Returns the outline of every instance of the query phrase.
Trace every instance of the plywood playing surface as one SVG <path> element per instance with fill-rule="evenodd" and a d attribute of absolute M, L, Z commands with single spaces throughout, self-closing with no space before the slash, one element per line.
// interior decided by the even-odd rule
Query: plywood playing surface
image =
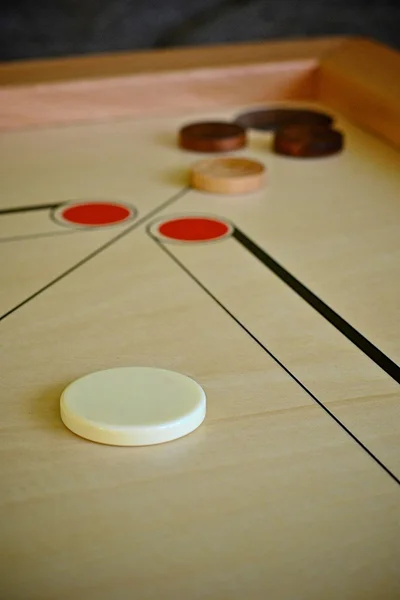
<path fill-rule="evenodd" d="M 400 596 L 399 409 L 400 315 L 399 311 L 400 239 L 400 151 L 359 128 L 324 105 L 294 103 L 331 113 L 346 136 L 345 152 L 332 158 L 302 161 L 273 155 L 271 134 L 251 131 L 248 147 L 232 155 L 263 161 L 268 170 L 266 188 L 240 197 L 208 194 L 187 187 L 188 169 L 201 155 L 177 148 L 177 132 L 184 123 L 204 119 L 231 119 L 253 107 L 248 104 L 182 114 L 1 133 L 0 294 L 2 495 L 0 598 L 32 600 L 90 598 L 109 600 L 172 598 L 215 599 L 393 600 Z M 119 448 L 90 443 L 73 435 L 59 420 L 59 396 L 69 382 L 93 370 L 130 365 L 154 366 L 183 372 L 201 383 L 207 394 L 207 417 L 200 429 L 176 442 L 151 447 Z M 56 208 L 28 208 L 97 199 L 127 203 L 138 211 L 131 221 L 111 227 L 83 230 L 61 224 L 52 216 Z M 177 216 L 212 216 L 227 222 L 239 234 L 209 243 L 168 243 L 154 235 L 158 222 Z M 280 265 L 381 352 L 375 361 L 269 268 L 266 256 Z"/>

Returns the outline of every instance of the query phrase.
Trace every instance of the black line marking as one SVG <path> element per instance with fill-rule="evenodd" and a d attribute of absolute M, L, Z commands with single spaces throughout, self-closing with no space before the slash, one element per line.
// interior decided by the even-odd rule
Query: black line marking
<path fill-rule="evenodd" d="M 284 282 L 295 292 L 348 339 L 354 344 L 393 379 L 400 384 L 400 367 L 332 309 L 285 269 L 280 265 L 269 255 L 251 240 L 241 231 L 235 228 L 232 237 L 237 240 L 240 244 Z"/>
<path fill-rule="evenodd" d="M 235 316 L 181 261 L 161 242 L 153 236 L 149 234 L 157 244 L 172 260 L 177 266 L 181 269 L 210 297 L 228 316 L 232 318 L 239 327 L 265 352 L 305 391 L 312 400 L 342 428 L 351 439 L 369 455 L 396 483 L 400 485 L 400 481 L 392 471 L 358 438 L 353 434 L 351 430 L 330 411 L 311 391 L 300 379 L 293 373 Z"/>
<path fill-rule="evenodd" d="M 45 285 L 8 311 L 0 316 L 0 321 L 4 320 L 7 317 L 51 287 L 72 273 L 124 237 L 164 209 L 168 207 L 181 198 L 188 192 L 190 188 L 184 188 L 160 205 L 136 221 L 129 227 L 115 236 L 82 259 L 69 268 Z"/>
<path fill-rule="evenodd" d="M 62 203 L 50 203 L 52 204 L 35 205 L 29 206 L 15 207 L 3 209 L 0 209 L 0 216 L 3 215 L 17 213 L 36 211 L 49 209 L 54 209 L 60 206 Z"/>
<path fill-rule="evenodd" d="M 38 239 L 48 237 L 55 237 L 75 233 L 79 233 L 81 230 L 71 230 L 69 231 L 62 231 L 44 232 L 40 233 L 23 235 L 15 236 L 0 238 L 0 243 L 11 242 L 32 239 Z M 86 231 L 85 229 L 81 231 Z"/>

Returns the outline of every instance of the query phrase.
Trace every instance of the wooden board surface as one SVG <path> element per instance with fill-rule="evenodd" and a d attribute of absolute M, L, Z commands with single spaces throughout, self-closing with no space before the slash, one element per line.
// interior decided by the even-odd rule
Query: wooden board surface
<path fill-rule="evenodd" d="M 252 132 L 248 148 L 235 154 L 264 161 L 268 169 L 267 189 L 247 196 L 228 198 L 187 189 L 188 168 L 201 156 L 176 149 L 176 131 L 193 117 L 193 111 L 175 115 L 2 133 L 0 140 L 1 205 L 3 210 L 100 198 L 134 204 L 139 215 L 128 224 L 93 231 L 70 229 L 51 219 L 52 210 L 10 211 L 0 215 L 0 314 L 1 372 L 0 387 L 2 494 L 0 598 L 33 600 L 82 598 L 115 599 L 201 598 L 393 600 L 399 596 L 399 399 L 397 371 L 382 368 L 307 303 L 243 244 L 243 236 L 282 266 L 365 337 L 394 364 L 399 362 L 400 152 L 347 120 L 340 112 L 333 113 L 346 135 L 346 151 L 336 158 L 302 162 L 272 155 L 270 135 Z M 196 432 L 176 442 L 148 448 L 117 448 L 88 443 L 66 430 L 59 418 L 59 396 L 66 383 L 96 369 L 132 364 L 161 366 L 186 373 L 204 385 L 209 403 L 206 421 Z M 212 244 L 160 244 L 148 230 L 159 218 L 200 213 L 226 219 L 242 234 Z M 250 105 L 232 102 L 196 113 L 196 118 L 233 118 Z"/>

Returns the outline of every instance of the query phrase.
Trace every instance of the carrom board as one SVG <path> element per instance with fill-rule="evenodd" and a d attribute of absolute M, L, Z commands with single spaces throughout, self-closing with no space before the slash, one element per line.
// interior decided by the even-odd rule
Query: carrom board
<path fill-rule="evenodd" d="M 0 66 L 1 184 L 0 244 L 1 442 L 1 598 L 7 600 L 128 599 L 243 600 L 393 600 L 400 597 L 399 393 L 400 325 L 400 58 L 394 51 L 364 39 L 326 39 L 9 64 Z M 59 398 L 64 387 L 74 379 L 99 369 L 133 365 L 164 367 L 192 376 L 207 393 L 207 417 L 200 429 L 178 441 L 149 447 L 114 447 L 87 442 L 71 433 L 59 419 Z M 272 153 L 270 133 L 251 130 L 248 147 L 234 154 L 263 161 L 269 171 L 266 188 L 243 196 L 212 195 L 188 188 L 188 168 L 202 156 L 177 148 L 177 132 L 184 123 L 206 119 L 232 119 L 256 107 L 315 107 L 333 116 L 346 138 L 342 154 L 319 160 L 295 160 Z M 200 243 L 167 240 L 160 235 L 161 222 L 195 216 L 218 221 L 225 235 Z M 63 219 L 65 205 L 96 201 L 116 202 L 127 217 L 110 226 L 89 227 Z"/>

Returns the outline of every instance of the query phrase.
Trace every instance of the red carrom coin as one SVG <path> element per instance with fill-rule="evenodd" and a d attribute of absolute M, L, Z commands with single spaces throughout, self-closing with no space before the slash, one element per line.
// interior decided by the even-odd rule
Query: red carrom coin
<path fill-rule="evenodd" d="M 180 129 L 179 134 L 179 146 L 184 149 L 197 152 L 211 153 L 226 152 L 236 150 L 245 146 L 247 142 L 245 130 L 241 125 L 233 123 L 223 122 L 198 122 L 187 125 Z"/>

